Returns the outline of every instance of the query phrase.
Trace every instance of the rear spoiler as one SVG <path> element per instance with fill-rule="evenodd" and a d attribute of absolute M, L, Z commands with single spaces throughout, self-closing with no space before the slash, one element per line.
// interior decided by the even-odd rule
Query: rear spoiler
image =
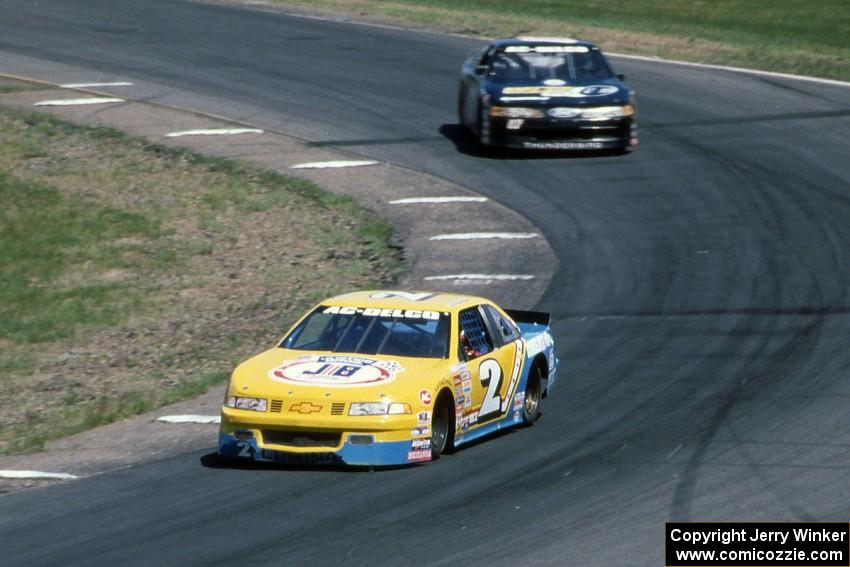
<path fill-rule="evenodd" d="M 507 314 L 517 323 L 536 324 L 548 326 L 550 321 L 550 313 L 545 312 L 505 309 L 505 313 Z"/>

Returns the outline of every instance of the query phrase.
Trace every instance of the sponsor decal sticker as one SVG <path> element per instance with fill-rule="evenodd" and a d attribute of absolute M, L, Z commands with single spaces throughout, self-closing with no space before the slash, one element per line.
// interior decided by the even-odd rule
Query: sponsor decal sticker
<path fill-rule="evenodd" d="M 531 52 L 542 53 L 585 53 L 589 51 L 589 47 L 578 45 L 518 45 L 514 46 L 508 46 L 505 48 L 505 52 L 511 53 L 527 53 Z"/>
<path fill-rule="evenodd" d="M 426 411 L 422 411 L 417 413 L 418 421 L 418 425 L 430 425 L 431 421 L 431 412 Z"/>
<path fill-rule="evenodd" d="M 415 439 L 411 441 L 411 449 L 414 450 L 431 449 L 431 438 L 425 438 L 423 439 Z"/>
<path fill-rule="evenodd" d="M 392 382 L 398 373 L 404 370 L 398 362 L 376 360 L 367 358 L 341 355 L 309 355 L 285 361 L 279 366 L 269 371 L 268 376 L 274 381 L 291 384 L 312 385 L 335 387 L 368 386 Z"/>
<path fill-rule="evenodd" d="M 572 149 L 576 150 L 601 149 L 605 146 L 600 142 L 524 142 L 522 147 L 530 149 Z"/>
<path fill-rule="evenodd" d="M 411 430 L 411 436 L 414 437 L 430 438 L 430 428 L 426 426 L 417 426 Z"/>
<path fill-rule="evenodd" d="M 413 302 L 422 301 L 426 300 L 435 296 L 437 294 L 431 293 L 421 293 L 398 291 L 379 291 L 370 295 L 370 298 L 377 299 L 400 298 Z"/>
<path fill-rule="evenodd" d="M 502 91 L 502 95 L 537 95 L 549 97 L 581 98 L 606 96 L 618 92 L 619 88 L 611 85 L 591 85 L 587 86 L 539 86 L 505 87 Z"/>
<path fill-rule="evenodd" d="M 514 400 L 513 409 L 515 410 L 520 409 L 523 407 L 525 395 L 525 392 L 517 392 L 517 393 Z"/>
<path fill-rule="evenodd" d="M 554 345 L 554 341 L 551 335 L 547 332 L 543 332 L 532 338 L 526 341 L 527 355 L 528 357 L 532 357 L 542 352 L 548 348 Z"/>
<path fill-rule="evenodd" d="M 411 462 L 431 460 L 431 450 L 429 449 L 427 450 L 421 450 L 409 451 L 407 455 L 407 459 Z"/>
<path fill-rule="evenodd" d="M 405 309 L 379 308 L 368 308 L 349 306 L 330 306 L 325 308 L 321 313 L 326 314 L 353 315 L 362 315 L 368 317 L 383 317 L 413 319 L 440 320 L 441 312 L 425 310 Z"/>
<path fill-rule="evenodd" d="M 421 390 L 419 394 L 419 398 L 422 404 L 428 406 L 426 405 L 431 405 L 432 401 L 432 396 L 429 390 Z"/>

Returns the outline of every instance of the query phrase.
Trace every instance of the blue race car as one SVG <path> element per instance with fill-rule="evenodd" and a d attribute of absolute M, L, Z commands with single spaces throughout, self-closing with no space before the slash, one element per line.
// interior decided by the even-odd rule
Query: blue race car
<path fill-rule="evenodd" d="M 614 73 L 598 47 L 589 41 L 569 39 L 517 37 L 497 40 L 489 45 L 478 55 L 465 60 L 461 72 L 458 107 L 459 123 L 473 131 L 482 146 L 499 146 L 543 150 L 579 150 L 626 149 L 638 144 L 634 94 L 623 81 L 625 77 Z"/>

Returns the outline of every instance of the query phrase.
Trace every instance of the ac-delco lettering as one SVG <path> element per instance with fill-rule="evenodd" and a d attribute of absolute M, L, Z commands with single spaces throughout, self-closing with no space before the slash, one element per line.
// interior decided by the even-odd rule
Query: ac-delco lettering
<path fill-rule="evenodd" d="M 436 311 L 383 308 L 364 308 L 348 306 L 330 306 L 321 311 L 325 314 L 354 315 L 361 315 L 369 317 L 385 317 L 415 319 L 440 320 L 441 313 Z"/>

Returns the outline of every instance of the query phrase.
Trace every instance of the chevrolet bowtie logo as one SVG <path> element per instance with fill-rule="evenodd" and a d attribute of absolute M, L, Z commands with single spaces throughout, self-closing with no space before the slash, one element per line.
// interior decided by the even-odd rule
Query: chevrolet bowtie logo
<path fill-rule="evenodd" d="M 321 411 L 323 406 L 319 405 L 315 405 L 310 402 L 302 402 L 297 404 L 292 404 L 289 409 L 290 412 L 296 412 L 302 414 L 306 414 L 313 413 Z"/>

